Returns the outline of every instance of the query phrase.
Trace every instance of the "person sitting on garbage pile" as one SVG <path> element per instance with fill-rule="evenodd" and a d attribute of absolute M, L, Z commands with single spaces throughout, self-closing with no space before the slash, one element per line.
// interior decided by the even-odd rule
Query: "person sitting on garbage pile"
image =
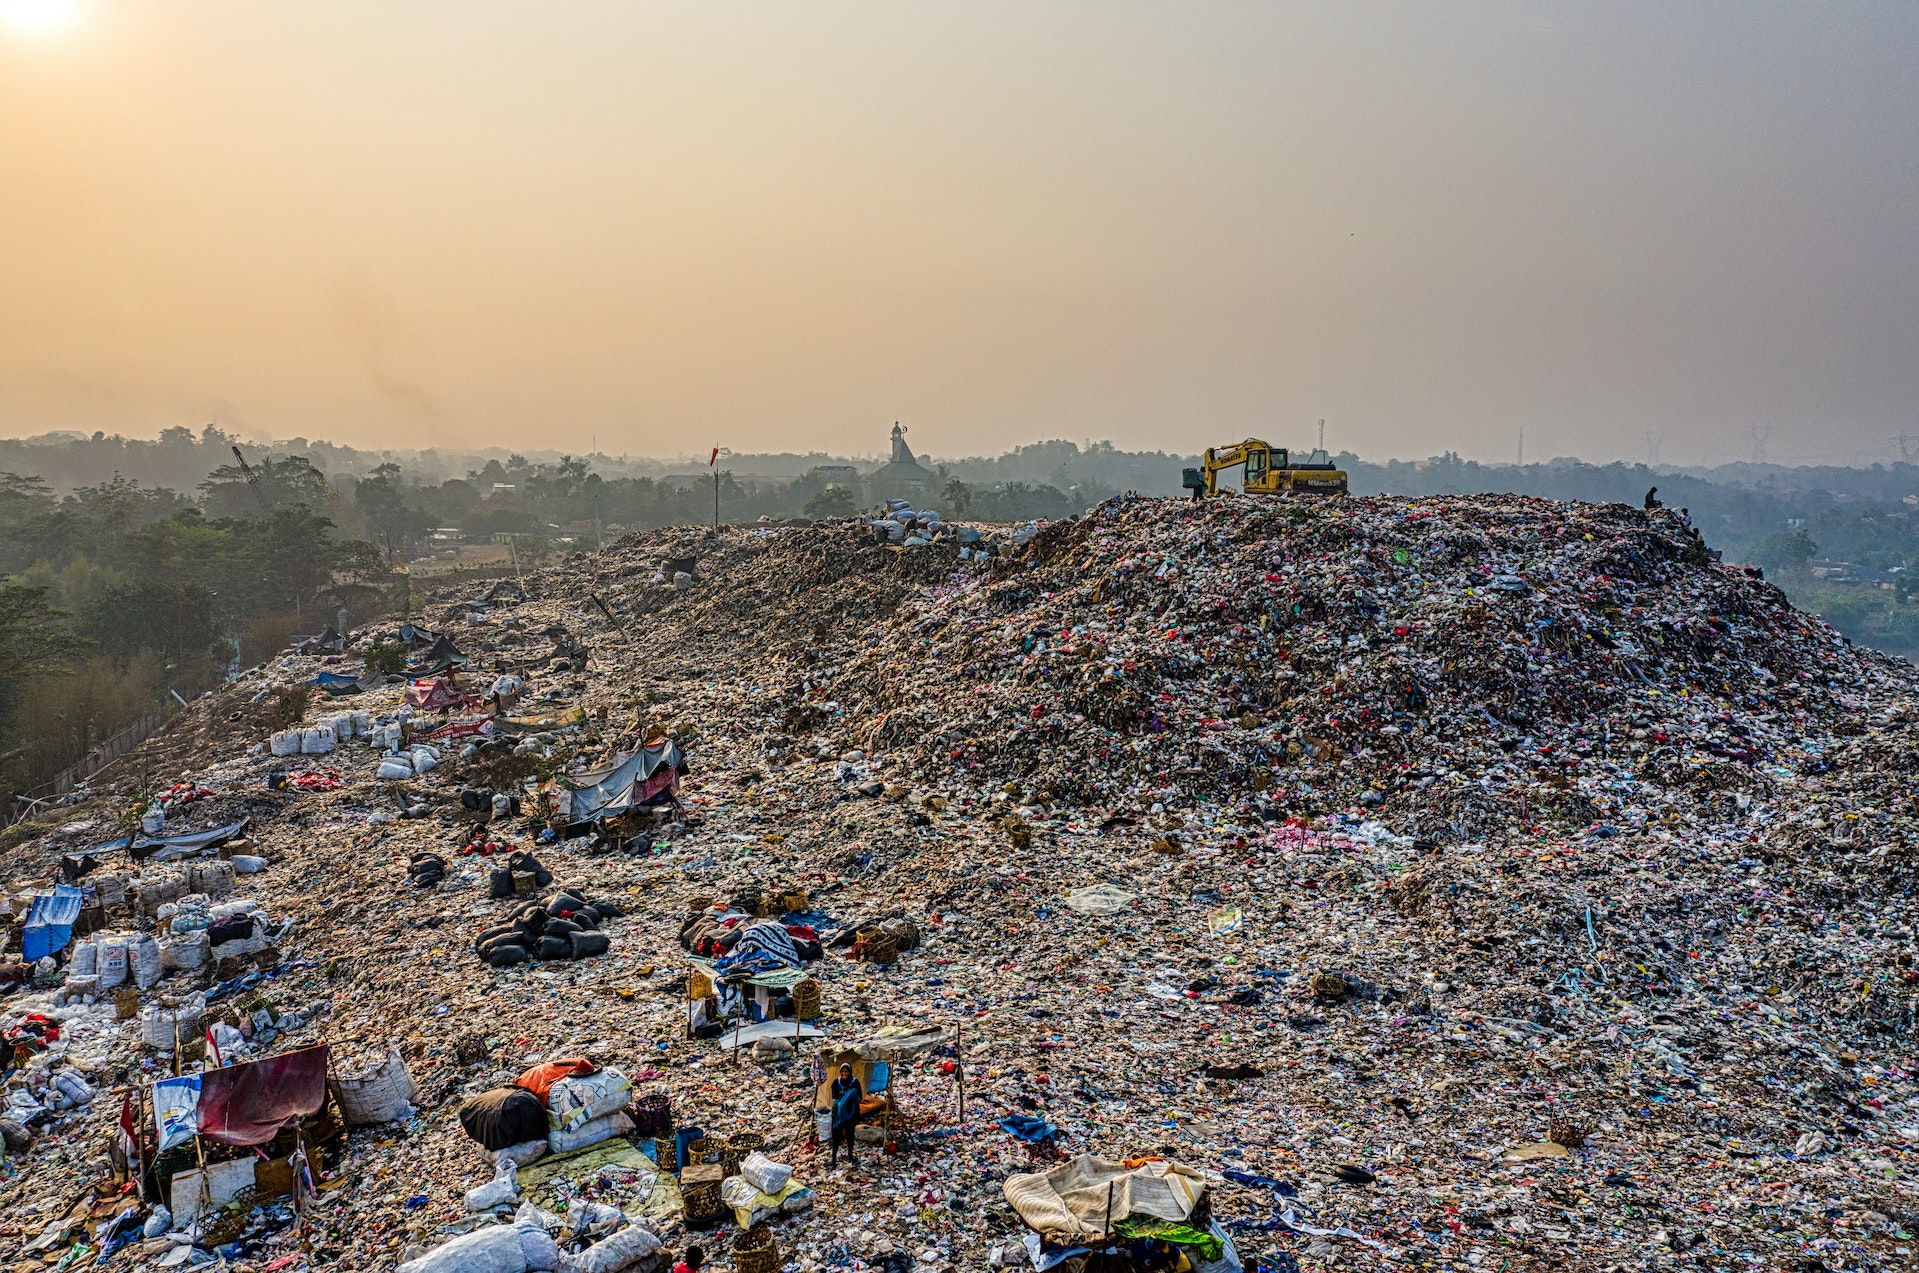
<path fill-rule="evenodd" d="M 698 1245 L 692 1245 L 687 1250 L 683 1259 L 675 1263 L 672 1273 L 700 1273 L 705 1263 L 705 1254 L 703 1248 Z"/>
<path fill-rule="evenodd" d="M 1648 511 L 1663 508 L 1663 503 L 1657 499 L 1657 486 L 1650 487 L 1644 498 L 1644 508 Z"/>
<path fill-rule="evenodd" d="M 843 1063 L 832 1085 L 831 1143 L 831 1155 L 829 1166 L 837 1166 L 840 1145 L 845 1144 L 849 1167 L 854 1164 L 855 1129 L 858 1123 L 864 1092 L 850 1065 Z"/>

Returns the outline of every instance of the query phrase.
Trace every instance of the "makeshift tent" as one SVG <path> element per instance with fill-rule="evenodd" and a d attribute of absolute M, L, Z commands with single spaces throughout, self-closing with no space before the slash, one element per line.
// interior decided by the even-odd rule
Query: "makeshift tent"
<path fill-rule="evenodd" d="M 407 696 L 409 701 L 427 711 L 445 711 L 455 707 L 478 706 L 478 701 L 457 688 L 449 677 L 429 683 L 422 693 L 417 685 L 409 689 Z"/>
<path fill-rule="evenodd" d="M 380 686 L 387 680 L 386 674 L 376 671 L 368 671 L 357 677 L 320 670 L 310 683 L 333 697 L 342 697 L 352 695 Z"/>
<path fill-rule="evenodd" d="M 883 1126 L 898 1107 L 891 1093 L 892 1066 L 916 1059 L 954 1040 L 955 1036 L 940 1028 L 910 1029 L 903 1027 L 886 1027 L 876 1034 L 845 1049 L 821 1054 L 825 1076 L 816 1088 L 815 1110 L 831 1108 L 831 1086 L 841 1064 L 850 1065 L 867 1099 L 883 1101 L 883 1108 L 877 1112 Z"/>
<path fill-rule="evenodd" d="M 464 665 L 468 658 L 455 647 L 448 636 L 441 634 L 421 656 L 420 663 L 407 667 L 407 675 L 416 678 L 432 675 L 448 669 Z"/>
<path fill-rule="evenodd" d="M 256 1061 L 206 1070 L 201 1074 L 197 1116 L 198 1134 L 206 1139 L 232 1146 L 253 1146 L 272 1140 L 281 1131 L 319 1112 L 325 1101 L 329 1045 L 321 1044 Z"/>
<path fill-rule="evenodd" d="M 1029 1228 L 1057 1242 L 1078 1239 L 1107 1240 L 1121 1221 L 1137 1217 L 1177 1224 L 1185 1223 L 1204 1196 L 1207 1181 L 1199 1172 L 1170 1161 L 1149 1161 L 1135 1169 L 1085 1153 L 1068 1163 L 1045 1173 L 1012 1174 L 1002 1186 L 1007 1202 Z"/>
<path fill-rule="evenodd" d="M 325 1102 L 329 1046 L 322 1044 L 258 1060 L 160 1080 L 153 1085 L 152 1105 L 159 1150 L 163 1151 L 199 1136 L 217 1143 L 244 1148 L 267 1144 L 282 1131 L 320 1112 Z"/>
<path fill-rule="evenodd" d="M 25 922 L 22 945 L 22 958 L 29 963 L 62 950 L 71 940 L 73 926 L 81 913 L 83 894 L 82 888 L 69 885 L 56 885 L 53 889 L 37 891 Z"/>
<path fill-rule="evenodd" d="M 725 1021 L 744 1016 L 763 1023 L 772 1017 L 775 1002 L 780 997 L 791 993 L 792 987 L 809 974 L 799 968 L 782 968 L 725 976 L 718 972 L 714 961 L 689 956 L 690 964 L 713 983 L 717 1012 L 706 1016 L 700 1000 L 688 999 L 688 1030 L 695 1030 L 710 1020 Z M 747 1008 L 749 1001 L 754 1007 L 750 1013 Z"/>
<path fill-rule="evenodd" d="M 580 825 L 649 805 L 673 800 L 678 777 L 688 771 L 677 743 L 669 739 L 661 739 L 631 755 L 618 758 L 611 767 L 582 775 L 575 779 L 579 786 L 572 793 L 569 821 L 575 825 Z"/>
<path fill-rule="evenodd" d="M 344 649 L 344 639 L 330 623 L 321 634 L 302 643 L 296 652 L 304 654 L 339 653 Z"/>

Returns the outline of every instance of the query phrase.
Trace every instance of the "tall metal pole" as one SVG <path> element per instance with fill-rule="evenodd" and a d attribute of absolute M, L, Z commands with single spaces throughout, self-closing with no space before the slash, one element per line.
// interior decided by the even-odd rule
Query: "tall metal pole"
<path fill-rule="evenodd" d="M 720 476 L 716 469 L 713 476 L 714 488 L 714 528 L 717 535 L 720 525 Z"/>

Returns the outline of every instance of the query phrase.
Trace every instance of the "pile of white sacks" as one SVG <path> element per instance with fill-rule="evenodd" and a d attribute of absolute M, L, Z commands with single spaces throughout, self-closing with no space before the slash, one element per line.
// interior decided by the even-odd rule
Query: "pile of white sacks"
<path fill-rule="evenodd" d="M 273 733 L 267 746 L 272 756 L 325 755 L 355 739 L 362 739 L 382 754 L 375 777 L 386 782 L 422 776 L 444 760 L 440 749 L 423 743 L 403 747 L 406 723 L 413 713 L 411 707 L 402 707 L 392 719 L 374 720 L 366 711 L 342 712 L 324 717 L 314 723 Z"/>
<path fill-rule="evenodd" d="M 272 755 L 277 757 L 326 754 L 355 737 L 373 738 L 374 727 L 367 712 L 340 712 L 324 718 L 313 725 L 278 731 L 271 736 L 269 748 Z"/>

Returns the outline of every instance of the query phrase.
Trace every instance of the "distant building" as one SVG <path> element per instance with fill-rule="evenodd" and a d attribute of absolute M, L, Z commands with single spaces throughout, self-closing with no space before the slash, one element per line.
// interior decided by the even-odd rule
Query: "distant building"
<path fill-rule="evenodd" d="M 875 499 L 898 498 L 918 501 L 931 487 L 935 476 L 919 463 L 905 442 L 905 429 L 896 422 L 892 432 L 892 455 L 890 460 L 867 478 L 869 495 Z"/>
<path fill-rule="evenodd" d="M 822 465 L 814 468 L 811 472 L 825 488 L 843 487 L 856 489 L 859 481 L 859 474 L 855 465 Z"/>

